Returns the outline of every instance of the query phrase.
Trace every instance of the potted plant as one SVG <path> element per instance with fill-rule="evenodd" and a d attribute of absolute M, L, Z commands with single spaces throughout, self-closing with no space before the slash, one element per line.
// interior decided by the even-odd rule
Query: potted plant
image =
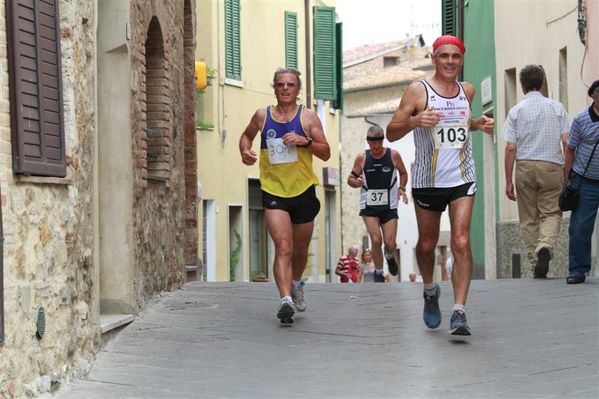
<path fill-rule="evenodd" d="M 264 272 L 255 272 L 252 276 L 251 282 L 269 282 L 269 280 L 267 276 Z"/>

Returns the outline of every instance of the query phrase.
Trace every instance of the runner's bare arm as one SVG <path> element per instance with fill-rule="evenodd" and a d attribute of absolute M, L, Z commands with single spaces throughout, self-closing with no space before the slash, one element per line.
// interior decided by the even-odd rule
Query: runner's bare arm
<path fill-rule="evenodd" d="M 399 105 L 386 129 L 386 138 L 391 142 L 398 140 L 402 138 L 416 127 L 432 127 L 436 125 L 440 117 L 440 114 L 431 109 L 423 109 L 426 105 L 426 91 L 422 82 L 413 82 L 406 90 L 402 97 Z"/>
<path fill-rule="evenodd" d="M 254 114 L 241 136 L 239 142 L 239 149 L 243 163 L 247 165 L 253 165 L 257 159 L 257 154 L 251 149 L 253 141 L 263 125 L 265 118 L 265 109 L 258 109 Z"/>
<path fill-rule="evenodd" d="M 399 174 L 399 186 L 398 195 L 402 197 L 403 202 L 407 204 L 408 200 L 406 192 L 406 186 L 408 182 L 408 174 L 400 154 L 397 150 L 392 150 L 392 158 L 394 165 L 397 170 Z"/>
<path fill-rule="evenodd" d="M 470 130 L 473 131 L 479 130 L 484 132 L 488 134 L 492 134 L 494 127 L 494 119 L 487 116 L 483 114 L 479 117 L 475 118 L 471 116 L 470 121 Z M 467 82 L 462 82 L 463 87 L 466 94 L 471 104 L 475 95 L 475 89 L 473 85 Z"/>
<path fill-rule="evenodd" d="M 310 109 L 304 109 L 302 116 L 302 125 L 306 134 L 312 139 L 312 143 L 309 146 L 315 156 L 324 161 L 327 161 L 330 157 L 330 148 L 323 130 L 322 124 L 316 113 Z"/>
<path fill-rule="evenodd" d="M 363 168 L 365 160 L 365 156 L 363 152 L 356 157 L 353 166 L 347 180 L 348 185 L 354 188 L 358 188 L 362 187 L 364 183 L 361 175 Z"/>

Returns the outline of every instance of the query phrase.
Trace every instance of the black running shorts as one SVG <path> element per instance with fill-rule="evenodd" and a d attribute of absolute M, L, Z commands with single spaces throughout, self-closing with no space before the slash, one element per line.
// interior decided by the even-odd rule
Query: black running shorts
<path fill-rule="evenodd" d="M 314 220 L 320 209 L 320 202 L 316 196 L 314 184 L 308 188 L 308 189 L 298 196 L 289 198 L 279 197 L 266 192 L 262 190 L 262 198 L 263 206 L 267 209 L 278 209 L 283 210 L 289 213 L 292 224 L 301 224 L 310 222 Z"/>
<path fill-rule="evenodd" d="M 441 212 L 445 211 L 448 204 L 459 198 L 467 196 L 474 196 L 476 192 L 476 182 L 471 182 L 459 186 L 447 188 L 412 188 L 412 196 L 416 204 L 422 209 Z"/>
<path fill-rule="evenodd" d="M 358 214 L 361 216 L 378 217 L 381 224 L 384 224 L 390 220 L 394 219 L 398 219 L 397 209 L 388 209 L 390 208 L 379 209 L 367 207 L 359 211 L 361 212 Z"/>

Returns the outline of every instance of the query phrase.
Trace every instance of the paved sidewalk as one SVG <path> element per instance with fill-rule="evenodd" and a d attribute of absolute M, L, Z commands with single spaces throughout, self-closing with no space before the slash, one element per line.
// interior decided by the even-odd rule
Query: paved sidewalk
<path fill-rule="evenodd" d="M 599 277 L 580 285 L 567 285 L 564 279 L 472 281 L 467 313 L 473 336 L 464 338 L 453 337 L 447 334 L 453 292 L 449 283 L 442 283 L 441 307 L 444 315 L 441 328 L 428 330 L 422 322 L 422 285 L 418 283 L 368 284 L 310 284 L 306 286 L 307 312 L 297 315 L 294 326 L 282 327 L 276 318 L 278 296 L 274 284 L 256 283 L 189 283 L 182 290 L 166 294 L 147 310 L 99 353 L 89 376 L 60 389 L 52 398 L 398 398 L 440 397 L 481 398 L 599 398 Z"/>

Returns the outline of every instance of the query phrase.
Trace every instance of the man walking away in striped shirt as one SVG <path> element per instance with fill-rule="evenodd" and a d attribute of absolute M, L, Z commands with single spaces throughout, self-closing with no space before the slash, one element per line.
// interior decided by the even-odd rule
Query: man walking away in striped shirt
<path fill-rule="evenodd" d="M 599 140 L 599 80 L 595 80 L 589 88 L 588 95 L 594 102 L 575 117 L 571 128 L 566 151 L 564 173 L 574 187 L 578 187 L 580 196 L 578 206 L 571 214 L 569 232 L 569 274 L 567 278 L 567 284 L 579 284 L 585 282 L 586 274 L 590 272 L 592 259 L 591 255 L 592 239 L 599 202 L 599 152 L 593 151 Z"/>
<path fill-rule="evenodd" d="M 522 69 L 519 78 L 525 98 L 510 110 L 503 128 L 503 138 L 507 143 L 505 151 L 505 162 L 506 196 L 513 201 L 517 201 L 521 232 L 534 278 L 546 278 L 549 268 L 549 262 L 553 255 L 559 232 L 562 215 L 558 205 L 558 200 L 563 182 L 563 173 L 564 157 L 562 149 L 566 144 L 570 120 L 562 104 L 554 100 L 545 97 L 540 93 L 545 77 L 544 70 L 539 65 L 528 65 Z M 516 166 L 516 176 L 515 187 L 512 179 L 515 160 Z"/>

